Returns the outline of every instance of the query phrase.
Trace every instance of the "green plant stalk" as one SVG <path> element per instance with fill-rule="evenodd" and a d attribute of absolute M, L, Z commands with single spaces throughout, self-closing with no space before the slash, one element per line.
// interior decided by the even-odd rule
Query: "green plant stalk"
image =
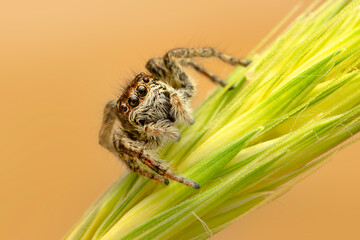
<path fill-rule="evenodd" d="M 244 215 L 283 194 L 301 179 L 320 167 L 334 151 L 327 152 L 360 131 L 360 73 L 358 69 L 360 61 L 360 1 L 329 0 L 316 9 L 316 3 L 311 6 L 286 29 L 275 41 L 264 47 L 270 37 L 266 38 L 249 57 L 254 61 L 248 68 L 238 67 L 228 78 L 228 86 L 236 86 L 229 92 L 228 87 L 219 88 L 195 111 L 196 123 L 190 126 L 181 126 L 182 138 L 180 142 L 170 144 L 160 151 L 160 156 L 168 161 L 171 166 L 186 176 L 197 181 L 202 185 L 198 191 L 174 182 L 167 186 L 126 171 L 120 177 L 89 209 L 64 239 L 204 239 L 219 231 Z"/>

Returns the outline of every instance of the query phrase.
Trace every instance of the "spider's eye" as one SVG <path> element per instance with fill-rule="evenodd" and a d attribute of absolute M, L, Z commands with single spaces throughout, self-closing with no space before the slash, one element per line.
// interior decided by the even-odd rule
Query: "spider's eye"
<path fill-rule="evenodd" d="M 144 79 L 143 77 L 143 81 L 146 83 L 149 83 L 149 79 L 150 78 L 146 77 Z"/>
<path fill-rule="evenodd" d="M 140 97 L 144 97 L 147 93 L 147 88 L 145 86 L 141 85 L 140 84 L 137 88 L 138 96 Z"/>
<path fill-rule="evenodd" d="M 122 104 L 121 109 L 124 113 L 125 112 L 129 109 L 125 106 L 123 105 Z"/>
<path fill-rule="evenodd" d="M 135 96 L 131 96 L 128 100 L 129 105 L 133 107 L 135 107 L 139 105 L 139 98 Z"/>

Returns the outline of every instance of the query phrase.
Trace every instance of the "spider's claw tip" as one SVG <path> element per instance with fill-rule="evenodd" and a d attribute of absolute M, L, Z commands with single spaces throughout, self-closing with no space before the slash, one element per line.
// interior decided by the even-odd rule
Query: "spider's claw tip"
<path fill-rule="evenodd" d="M 200 188 L 200 184 L 194 181 L 194 183 L 193 188 L 198 189 Z"/>
<path fill-rule="evenodd" d="M 252 62 L 252 60 L 246 60 L 245 66 L 247 66 L 251 64 Z"/>
<path fill-rule="evenodd" d="M 169 185 L 169 179 L 165 179 L 164 181 L 165 185 Z"/>
<path fill-rule="evenodd" d="M 232 85 L 228 88 L 228 91 L 235 89 L 235 87 L 236 86 Z"/>

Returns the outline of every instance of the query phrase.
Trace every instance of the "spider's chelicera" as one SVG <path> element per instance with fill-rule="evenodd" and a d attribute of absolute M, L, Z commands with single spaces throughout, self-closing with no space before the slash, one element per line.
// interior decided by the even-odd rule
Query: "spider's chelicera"
<path fill-rule="evenodd" d="M 127 165 L 132 171 L 149 178 L 168 184 L 170 179 L 194 188 L 200 188 L 200 184 L 175 173 L 162 161 L 152 156 L 151 152 L 157 149 L 165 141 L 178 141 L 181 137 L 176 125 L 181 124 L 190 124 L 194 122 L 189 104 L 190 100 L 194 94 L 194 84 L 187 74 L 183 71 L 182 67 L 190 66 L 207 77 L 214 82 L 222 86 L 227 84 L 191 59 L 198 57 L 216 57 L 229 64 L 246 66 L 250 63 L 245 60 L 235 58 L 210 48 L 200 48 L 194 49 L 182 48 L 168 51 L 163 58 L 155 58 L 148 61 L 146 67 L 150 74 L 141 73 L 131 82 L 117 102 L 111 101 L 105 106 L 103 121 L 99 137 L 100 144 L 113 153 Z"/>

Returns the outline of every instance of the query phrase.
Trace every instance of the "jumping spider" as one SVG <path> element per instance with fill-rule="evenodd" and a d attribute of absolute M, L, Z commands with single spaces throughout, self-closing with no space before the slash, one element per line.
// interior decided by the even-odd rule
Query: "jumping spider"
<path fill-rule="evenodd" d="M 194 94 L 194 83 L 184 71 L 182 67 L 190 66 L 207 77 L 212 81 L 222 86 L 227 84 L 191 59 L 197 57 L 216 57 L 229 64 L 246 66 L 250 63 L 245 60 L 237 59 L 210 48 L 200 48 L 194 49 L 182 48 L 171 50 L 162 58 L 151 59 L 147 62 L 146 67 L 150 74 L 140 73 L 128 86 L 117 102 L 111 101 L 105 106 L 102 125 L 99 136 L 99 143 L 123 161 L 133 171 L 146 177 L 168 184 L 170 179 L 194 188 L 201 188 L 198 183 L 173 172 L 161 161 L 152 156 L 151 151 L 156 149 L 165 141 L 177 141 L 181 138 L 176 124 L 190 124 L 194 122 L 188 103 Z M 119 126 L 114 127 L 115 122 L 121 123 Z"/>

